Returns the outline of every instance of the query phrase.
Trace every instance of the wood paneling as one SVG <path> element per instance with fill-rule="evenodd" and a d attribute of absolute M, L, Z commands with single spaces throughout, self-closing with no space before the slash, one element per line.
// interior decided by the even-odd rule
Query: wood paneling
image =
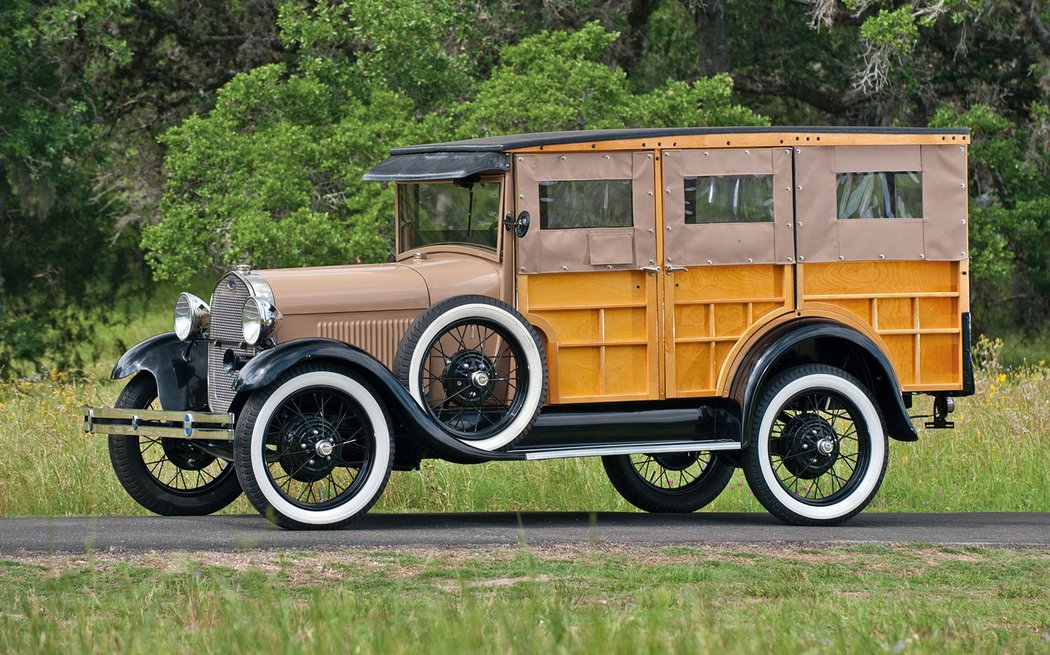
<path fill-rule="evenodd" d="M 611 271 L 591 273 L 555 273 L 521 276 L 519 284 L 519 310 L 532 322 L 547 333 L 548 367 L 558 370 L 558 376 L 550 379 L 550 402 L 556 403 L 654 399 L 659 398 L 658 330 L 655 276 L 639 271 Z"/>
<path fill-rule="evenodd" d="M 665 283 L 665 307 L 666 397 L 712 396 L 720 394 L 720 380 L 732 362 L 730 356 L 732 351 L 753 326 L 792 309 L 793 299 L 790 267 L 772 264 L 697 267 L 663 276 Z"/>
<path fill-rule="evenodd" d="M 962 347 L 961 306 L 964 290 L 962 263 L 943 261 L 886 261 L 803 264 L 800 308 L 804 311 L 830 305 L 853 314 L 882 339 L 903 391 L 959 389 L 962 385 Z"/>

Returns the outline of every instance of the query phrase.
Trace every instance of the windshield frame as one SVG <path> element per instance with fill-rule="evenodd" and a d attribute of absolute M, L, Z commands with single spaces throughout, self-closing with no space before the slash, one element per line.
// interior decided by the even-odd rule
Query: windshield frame
<path fill-rule="evenodd" d="M 502 225 L 507 205 L 507 187 L 505 175 L 482 175 L 476 183 L 498 184 L 499 205 L 496 243 L 494 247 L 463 242 L 431 244 L 406 250 L 402 241 L 401 216 L 401 209 L 398 197 L 400 186 L 404 184 L 456 184 L 453 179 L 417 180 L 399 182 L 394 185 L 394 206 L 395 262 L 413 257 L 417 253 L 445 252 L 450 253 L 462 253 L 480 256 L 498 262 L 502 261 L 503 233 Z"/>

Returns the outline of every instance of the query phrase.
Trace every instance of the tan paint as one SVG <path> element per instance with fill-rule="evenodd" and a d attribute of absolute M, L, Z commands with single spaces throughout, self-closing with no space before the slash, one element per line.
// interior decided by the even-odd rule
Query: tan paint
<path fill-rule="evenodd" d="M 269 284 L 274 293 L 276 307 L 285 316 L 300 314 L 320 314 L 417 309 L 425 309 L 431 302 L 424 277 L 410 267 L 402 264 L 377 264 L 261 270 L 257 271 Z"/>
<path fill-rule="evenodd" d="M 500 298 L 502 267 L 499 262 L 484 258 L 457 253 L 433 253 L 424 258 L 415 258 L 403 260 L 399 264 L 409 267 L 425 280 L 429 293 L 431 305 L 451 297 L 474 294 L 478 294 L 496 298 Z"/>
<path fill-rule="evenodd" d="M 398 344 L 410 324 L 423 310 L 413 310 L 361 312 L 346 312 L 323 314 L 297 314 L 284 316 L 277 331 L 277 342 L 285 342 L 295 339 L 317 337 L 335 339 L 358 347 L 366 351 L 389 368 L 393 368 L 393 362 Z"/>
<path fill-rule="evenodd" d="M 310 337 L 332 338 L 360 347 L 391 369 L 398 343 L 412 321 L 430 305 L 452 296 L 476 294 L 499 298 L 502 287 L 502 264 L 479 254 L 429 252 L 425 258 L 408 258 L 399 263 L 267 270 L 257 271 L 270 285 L 274 293 L 276 307 L 282 314 L 276 337 L 278 342 Z"/>

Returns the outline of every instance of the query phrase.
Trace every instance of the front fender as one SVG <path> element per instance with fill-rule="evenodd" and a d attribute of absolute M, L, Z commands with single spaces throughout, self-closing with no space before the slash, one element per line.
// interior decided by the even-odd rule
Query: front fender
<path fill-rule="evenodd" d="M 111 374 L 111 379 L 121 379 L 140 371 L 150 372 L 156 381 L 159 401 L 163 410 L 202 410 L 207 408 L 207 393 L 208 362 L 207 343 L 202 340 L 195 340 L 188 344 L 178 339 L 173 331 L 151 337 L 132 347 L 120 357 Z"/>
<path fill-rule="evenodd" d="M 766 383 L 778 369 L 777 364 L 788 352 L 808 341 L 824 340 L 858 348 L 862 354 L 872 392 L 881 408 L 886 422 L 889 436 L 902 441 L 917 441 L 918 436 L 908 414 L 892 364 L 880 348 L 864 335 L 846 326 L 818 319 L 803 319 L 788 323 L 767 335 L 749 351 L 755 354 L 739 368 L 731 390 L 732 397 L 740 403 L 744 420 L 743 440 L 746 446 L 751 434 L 754 408 Z"/>
<path fill-rule="evenodd" d="M 336 364 L 353 370 L 374 387 L 388 407 L 412 434 L 438 456 L 451 462 L 468 464 L 487 461 L 524 459 L 524 453 L 491 452 L 472 447 L 454 438 L 439 427 L 415 401 L 391 371 L 365 351 L 340 341 L 320 338 L 306 338 L 286 342 L 264 351 L 247 362 L 234 382 L 233 389 L 239 393 L 260 389 L 272 383 L 283 373 L 301 363 L 311 362 Z"/>

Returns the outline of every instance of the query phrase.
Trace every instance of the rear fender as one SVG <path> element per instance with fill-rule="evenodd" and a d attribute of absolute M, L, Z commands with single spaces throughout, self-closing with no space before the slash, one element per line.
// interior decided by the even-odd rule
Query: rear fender
<path fill-rule="evenodd" d="M 452 462 L 469 464 L 487 461 L 525 459 L 523 454 L 484 451 L 465 444 L 445 432 L 425 413 L 391 371 L 365 351 L 340 341 L 320 338 L 306 338 L 286 342 L 264 351 L 246 363 L 233 384 L 239 396 L 267 386 L 288 370 L 303 362 L 329 363 L 350 369 L 374 388 L 398 422 L 428 450 L 437 456 Z"/>
<path fill-rule="evenodd" d="M 111 374 L 111 379 L 121 379 L 141 371 L 149 372 L 156 381 L 159 399 L 162 409 L 174 411 L 185 410 L 203 410 L 207 408 L 207 343 L 203 340 L 195 340 L 189 343 L 181 341 L 172 331 L 151 337 L 134 346 L 121 356 Z"/>
<path fill-rule="evenodd" d="M 866 336 L 849 327 L 824 320 L 806 318 L 784 324 L 763 337 L 761 341 L 750 349 L 748 359 L 739 367 L 731 389 L 731 396 L 741 405 L 744 424 L 743 439 L 745 447 L 751 437 L 754 409 L 766 384 L 779 372 L 795 365 L 806 363 L 822 363 L 846 369 L 866 384 L 880 406 L 889 436 L 902 441 L 917 441 L 918 436 L 908 415 L 899 384 L 891 364 L 881 349 Z"/>

